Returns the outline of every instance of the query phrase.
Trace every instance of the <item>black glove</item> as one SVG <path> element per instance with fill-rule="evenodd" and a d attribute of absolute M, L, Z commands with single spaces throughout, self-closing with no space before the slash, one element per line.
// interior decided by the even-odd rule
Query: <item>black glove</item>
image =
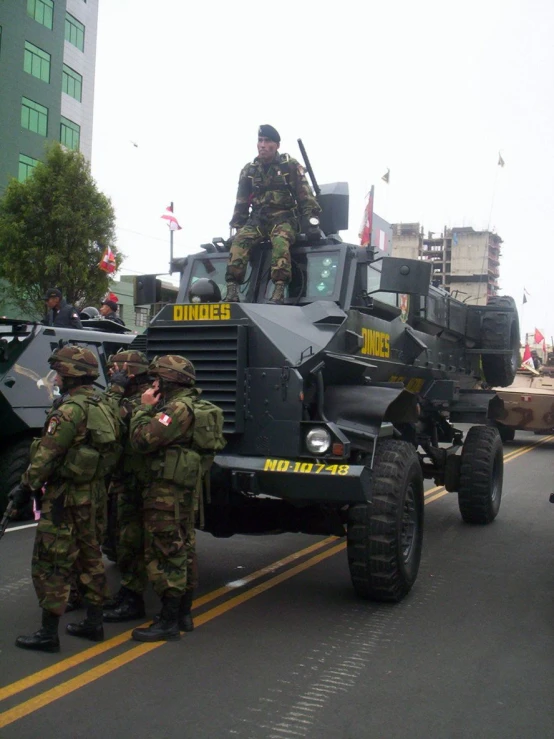
<path fill-rule="evenodd" d="M 16 511 L 20 511 L 27 506 L 31 499 L 32 493 L 31 489 L 22 483 L 18 483 L 8 494 L 8 499 L 14 503 L 14 507 Z"/>
<path fill-rule="evenodd" d="M 126 371 L 122 370 L 116 370 L 111 376 L 111 384 L 120 386 L 125 390 L 128 386 L 131 381 L 131 378 Z"/>

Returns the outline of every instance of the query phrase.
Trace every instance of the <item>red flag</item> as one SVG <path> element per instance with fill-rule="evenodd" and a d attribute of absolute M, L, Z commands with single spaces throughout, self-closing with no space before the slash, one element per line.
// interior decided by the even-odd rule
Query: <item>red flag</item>
<path fill-rule="evenodd" d="M 115 256 L 113 252 L 109 246 L 107 246 L 104 251 L 101 259 L 98 265 L 99 268 L 109 274 L 110 274 L 116 271 L 116 261 Z"/>
<path fill-rule="evenodd" d="M 368 197 L 368 201 L 365 208 L 364 215 L 359 234 L 361 246 L 368 246 L 371 242 L 371 238 L 373 222 L 373 211 L 374 187 L 372 186 Z"/>
<path fill-rule="evenodd" d="M 534 338 L 534 343 L 539 344 L 545 340 L 545 338 L 541 332 L 536 328 L 535 327 Z"/>
<path fill-rule="evenodd" d="M 521 367 L 528 369 L 535 369 L 535 368 L 530 349 L 529 344 L 526 343 L 525 347 Z"/>
<path fill-rule="evenodd" d="M 167 207 L 165 213 L 160 218 L 167 220 L 168 224 L 170 230 L 181 230 L 182 227 L 179 224 L 176 218 L 173 213 L 173 205 Z"/>

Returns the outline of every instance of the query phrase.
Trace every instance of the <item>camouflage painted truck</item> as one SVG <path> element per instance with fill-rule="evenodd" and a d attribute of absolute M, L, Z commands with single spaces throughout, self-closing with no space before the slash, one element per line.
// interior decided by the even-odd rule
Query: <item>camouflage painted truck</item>
<path fill-rule="evenodd" d="M 30 447 L 33 437 L 40 435 L 47 413 L 51 406 L 57 390 L 54 385 L 55 372 L 50 369 L 47 361 L 53 350 L 63 343 L 73 343 L 87 347 L 93 351 L 99 360 L 100 376 L 95 383 L 99 388 L 105 388 L 107 379 L 106 358 L 120 347 L 131 343 L 137 337 L 114 322 L 103 319 L 82 319 L 83 330 L 47 327 L 33 322 L 16 319 L 0 318 L 0 515 L 6 506 L 8 492 L 17 483 L 28 464 Z"/>
<path fill-rule="evenodd" d="M 457 494 L 462 519 L 471 524 L 489 524 L 498 513 L 502 494 L 503 454 L 499 432 L 486 422 L 497 399 L 496 393 L 473 391 L 476 379 L 483 376 L 491 386 L 511 385 L 519 359 L 519 326 L 515 302 L 509 297 L 493 298 L 486 307 L 465 305 L 430 283 L 430 263 L 381 256 L 372 249 L 343 242 L 338 233 L 348 227 L 348 188 L 345 182 L 321 187 L 321 236 L 310 239 L 301 234 L 292 249 L 292 278 L 284 305 L 269 305 L 271 245 L 264 243 L 254 249 L 239 303 L 221 302 L 229 243 L 217 238 L 193 255 L 172 262 L 182 276 L 176 304 L 164 306 L 145 331 L 148 357 L 172 352 L 192 359 L 204 396 L 224 409 L 227 446 L 215 459 L 209 490 L 204 492 L 202 527 L 216 536 L 287 532 L 345 536 L 350 574 L 355 591 L 362 597 L 383 601 L 401 601 L 417 578 L 422 546 L 425 477 Z M 474 424 L 465 436 L 455 423 Z"/>
<path fill-rule="evenodd" d="M 550 367 L 546 366 L 538 370 L 519 368 L 513 382 L 510 386 L 502 388 L 494 388 L 502 403 L 497 405 L 493 416 L 493 420 L 503 441 L 512 441 L 517 430 L 533 431 L 537 435 L 554 433 L 554 373 L 550 374 Z"/>

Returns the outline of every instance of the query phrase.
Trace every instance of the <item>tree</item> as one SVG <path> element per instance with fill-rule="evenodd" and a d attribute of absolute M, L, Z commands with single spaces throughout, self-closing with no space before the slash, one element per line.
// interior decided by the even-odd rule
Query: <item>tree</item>
<path fill-rule="evenodd" d="M 58 287 L 68 302 L 78 306 L 98 304 L 109 288 L 111 277 L 97 267 L 104 249 L 109 245 L 116 255 L 117 268 L 123 257 L 115 251 L 115 214 L 109 198 L 99 191 L 91 175 L 89 165 L 80 152 L 66 150 L 56 143 L 48 146 L 44 162 L 39 162 L 25 182 L 10 181 L 0 202 L 0 276 L 8 282 L 5 296 L 26 313 L 40 315 L 44 313 L 43 294 L 48 287 Z"/>

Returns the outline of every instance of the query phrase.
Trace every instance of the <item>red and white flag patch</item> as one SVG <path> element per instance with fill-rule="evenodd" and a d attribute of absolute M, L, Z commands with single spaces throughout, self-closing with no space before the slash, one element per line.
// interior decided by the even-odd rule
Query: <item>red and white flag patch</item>
<path fill-rule="evenodd" d="M 169 416 L 165 414 L 161 414 L 159 418 L 158 417 L 159 422 L 163 424 L 164 426 L 168 426 L 172 423 L 172 418 Z"/>

